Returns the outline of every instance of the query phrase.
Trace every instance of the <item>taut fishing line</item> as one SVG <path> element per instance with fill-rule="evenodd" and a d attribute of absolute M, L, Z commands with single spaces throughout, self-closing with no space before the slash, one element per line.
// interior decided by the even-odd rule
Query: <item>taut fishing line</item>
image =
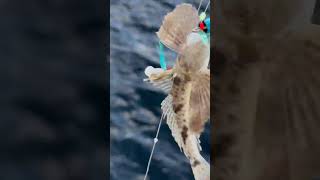
<path fill-rule="evenodd" d="M 201 7 L 203 0 L 201 0 L 199 5 L 198 8 L 198 14 Z"/>
<path fill-rule="evenodd" d="M 149 158 L 145 174 L 144 179 L 145 180 L 146 180 L 148 175 L 151 163 L 155 148 L 157 141 L 158 143 L 158 138 L 159 134 L 163 119 L 165 116 L 166 112 L 162 113 L 158 126 L 155 138 L 153 140 L 153 144 L 151 152 Z M 167 70 L 165 59 L 164 50 L 163 44 L 159 41 L 159 48 L 158 46 L 159 52 L 159 57 L 160 65 L 163 70 Z M 205 19 L 206 17 L 206 12 L 210 4 L 210 0 L 209 1 L 206 6 L 205 10 L 201 13 L 199 15 L 199 11 L 201 7 L 203 0 L 201 0 L 199 5 L 198 8 L 198 12 L 201 23 L 200 24 L 204 22 L 208 24 L 210 28 L 210 18 Z M 199 28 L 202 30 L 205 30 L 201 28 Z M 210 30 L 209 28 L 209 32 L 210 34 Z M 208 39 L 205 40 L 208 41 Z"/>
<path fill-rule="evenodd" d="M 206 7 L 204 12 L 205 14 L 210 4 L 210 0 L 207 4 L 207 5 Z"/>
<path fill-rule="evenodd" d="M 148 163 L 146 171 L 144 178 L 144 180 L 146 180 L 149 170 L 152 158 L 154 152 L 155 146 L 158 141 L 158 137 L 160 129 L 164 116 L 163 114 L 160 119 L 160 120 L 157 131 L 156 136 L 155 136 L 153 145 L 151 153 L 149 157 Z"/>

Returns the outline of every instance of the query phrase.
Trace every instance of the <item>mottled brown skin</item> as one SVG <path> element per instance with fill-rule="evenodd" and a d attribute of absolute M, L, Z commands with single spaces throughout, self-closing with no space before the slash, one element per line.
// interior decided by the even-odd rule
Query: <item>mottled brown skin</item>
<path fill-rule="evenodd" d="M 195 167 L 201 164 L 200 163 L 198 160 L 196 160 L 192 163 L 192 167 Z"/>
<path fill-rule="evenodd" d="M 178 55 L 176 66 L 174 67 L 175 77 L 173 77 L 173 82 L 171 92 L 173 99 L 172 106 L 175 113 L 176 118 L 175 118 L 181 131 L 181 136 L 183 139 L 184 145 L 187 138 L 190 130 L 200 134 L 203 127 L 209 116 L 201 116 L 201 113 L 198 117 L 192 116 L 192 112 L 197 110 L 197 109 L 201 108 L 201 102 L 194 101 L 195 98 L 199 99 L 201 95 L 201 91 L 199 94 L 196 90 L 205 85 L 201 84 L 197 87 L 193 85 L 206 76 L 206 75 L 201 73 L 201 69 L 204 65 L 208 56 L 208 48 L 200 39 L 197 43 L 190 45 L 186 45 L 181 54 Z M 209 80 L 203 82 L 209 84 Z M 207 87 L 206 91 L 209 91 L 209 87 Z"/>
<path fill-rule="evenodd" d="M 188 110 L 188 98 L 186 92 L 189 86 L 189 92 L 190 90 L 190 85 L 191 83 L 189 79 L 184 75 L 177 75 L 177 76 L 173 78 L 173 83 L 172 87 L 171 94 L 173 98 L 172 107 L 173 105 L 173 111 L 175 112 L 176 116 L 176 120 L 178 123 L 178 125 L 182 131 L 181 130 L 181 135 L 183 139 L 184 145 L 188 134 L 188 129 L 186 120 L 187 122 L 185 113 L 186 114 Z"/>
<path fill-rule="evenodd" d="M 310 179 L 320 176 L 320 94 L 320 27 L 313 26 L 306 20 L 295 19 L 294 15 L 302 12 L 303 2 L 310 3 L 306 1 L 275 1 L 231 0 L 229 1 L 216 1 L 214 8 L 213 58 L 212 83 L 213 91 L 211 109 L 213 122 L 212 137 L 212 153 L 213 173 L 211 177 L 216 180 L 295 180 Z M 290 26 L 291 21 L 297 23 L 296 27 Z"/>

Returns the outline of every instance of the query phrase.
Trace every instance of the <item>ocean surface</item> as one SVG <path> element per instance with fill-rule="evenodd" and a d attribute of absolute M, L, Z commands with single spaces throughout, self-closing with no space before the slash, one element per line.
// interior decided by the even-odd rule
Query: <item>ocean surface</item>
<path fill-rule="evenodd" d="M 1 61 L 0 74 L 2 85 L 0 96 L 0 130 L 1 134 L 0 139 L 0 180 L 97 180 L 106 179 L 108 151 L 105 135 L 109 132 L 106 128 L 107 115 L 106 98 L 108 89 L 105 63 L 106 55 L 106 8 L 100 4 L 107 4 L 103 1 L 58 0 L 52 1 L 18 1 L 5 0 L 1 2 L 0 57 Z"/>
<path fill-rule="evenodd" d="M 169 12 L 173 10 L 175 6 L 181 3 L 191 3 L 197 8 L 201 0 L 188 1 L 174 0 L 152 0 L 148 1 L 138 0 L 111 0 L 110 23 L 111 21 L 110 34 L 110 104 L 111 111 L 110 134 L 111 134 L 110 165 L 111 180 L 142 180 L 144 175 L 161 114 L 160 105 L 161 101 L 165 98 L 165 94 L 142 81 L 145 77 L 144 72 L 145 67 L 150 66 L 159 67 L 158 59 L 157 46 L 158 40 L 155 33 L 160 27 L 163 17 Z M 179 149 L 172 136 L 168 126 L 164 123 L 161 128 L 159 138 L 152 161 L 149 174 L 149 179 L 154 180 L 194 180 L 190 165 L 187 159 Z M 206 129 L 201 138 L 201 143 L 203 150 L 202 154 L 209 161 L 210 142 L 209 135 L 209 131 L 210 125 L 208 124 Z M 167 49 L 166 56 L 169 65 L 174 64 L 176 54 Z M 203 1 L 202 9 L 204 9 L 208 1 Z"/>

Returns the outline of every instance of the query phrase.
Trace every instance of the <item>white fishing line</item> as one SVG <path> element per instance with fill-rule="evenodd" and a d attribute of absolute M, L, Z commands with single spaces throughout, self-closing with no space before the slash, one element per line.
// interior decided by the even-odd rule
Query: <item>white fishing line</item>
<path fill-rule="evenodd" d="M 209 6 L 210 2 L 210 0 L 209 0 L 206 6 L 204 13 L 206 13 L 207 10 Z M 201 7 L 203 0 L 201 0 L 199 5 L 198 8 L 197 12 L 198 10 L 198 14 Z"/>
<path fill-rule="evenodd" d="M 164 114 L 161 115 L 163 116 L 161 116 L 157 131 L 156 135 L 154 139 L 153 145 L 150 156 L 149 155 L 149 159 L 146 171 L 144 178 L 144 180 L 146 180 L 149 170 L 151 162 L 154 152 L 155 146 L 158 141 L 158 137 L 160 129 L 164 116 Z"/>
<path fill-rule="evenodd" d="M 201 0 L 199 5 L 198 8 L 198 14 L 200 9 L 200 8 L 202 4 L 203 0 Z"/>
<path fill-rule="evenodd" d="M 210 4 L 210 0 L 209 1 L 205 9 L 204 13 L 206 13 L 207 10 Z"/>

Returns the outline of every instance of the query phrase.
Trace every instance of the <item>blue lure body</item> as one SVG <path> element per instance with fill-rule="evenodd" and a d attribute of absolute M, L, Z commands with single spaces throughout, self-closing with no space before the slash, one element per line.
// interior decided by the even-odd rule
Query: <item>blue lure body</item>
<path fill-rule="evenodd" d="M 159 57 L 160 65 L 163 70 L 167 70 L 166 60 L 165 57 L 164 52 L 164 48 L 163 44 L 159 41 Z"/>
<path fill-rule="evenodd" d="M 202 31 L 199 32 L 202 38 L 203 43 L 207 44 L 208 42 L 209 44 L 210 34 L 210 18 L 206 18 L 205 20 L 200 23 L 203 23 Z"/>
<path fill-rule="evenodd" d="M 204 21 L 206 25 L 208 30 L 208 34 L 210 34 L 210 18 L 206 18 Z"/>

